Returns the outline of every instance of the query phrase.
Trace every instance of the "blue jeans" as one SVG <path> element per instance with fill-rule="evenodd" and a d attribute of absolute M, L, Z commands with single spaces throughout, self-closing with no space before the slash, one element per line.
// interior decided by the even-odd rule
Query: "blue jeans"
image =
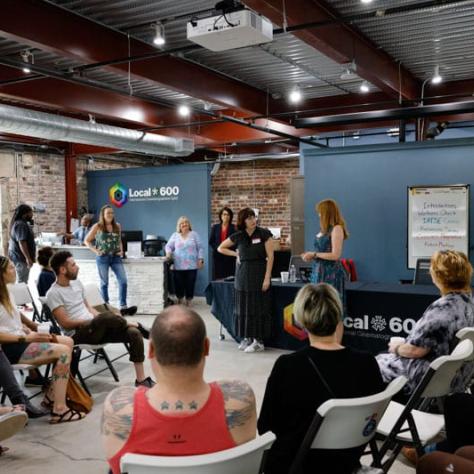
<path fill-rule="evenodd" d="M 121 257 L 117 255 L 102 255 L 96 257 L 96 261 L 100 279 L 100 289 L 102 297 L 105 303 L 109 303 L 108 285 L 109 275 L 109 268 L 111 268 L 117 278 L 119 289 L 119 303 L 121 308 L 127 307 L 127 278 Z"/>

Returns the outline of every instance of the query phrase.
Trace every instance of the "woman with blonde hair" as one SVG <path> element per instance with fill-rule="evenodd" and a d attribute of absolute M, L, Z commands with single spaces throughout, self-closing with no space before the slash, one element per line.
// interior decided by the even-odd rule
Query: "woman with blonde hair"
<path fill-rule="evenodd" d="M 346 274 L 340 261 L 342 253 L 344 240 L 348 238 L 349 234 L 346 227 L 345 221 L 335 201 L 331 199 L 327 199 L 319 202 L 315 207 L 320 219 L 320 231 L 316 236 L 314 242 L 314 247 L 315 251 L 306 252 L 301 255 L 304 261 L 308 262 L 313 261 L 313 268 L 311 280 L 312 283 L 327 283 L 333 286 L 338 292 L 344 303 L 345 298 L 344 291 Z"/>
<path fill-rule="evenodd" d="M 52 382 L 50 390 L 45 394 L 43 405 L 51 409 L 50 423 L 55 424 L 76 421 L 84 418 L 85 414 L 68 408 L 66 404 L 66 389 L 69 378 L 70 367 L 73 342 L 71 338 L 64 336 L 56 336 L 36 332 L 38 325 L 31 321 L 18 311 L 6 285 L 15 283 L 16 275 L 14 264 L 7 258 L 0 255 L 0 344 L 5 355 L 11 364 L 25 364 L 38 366 L 51 363 L 55 364 L 52 375 Z"/>
<path fill-rule="evenodd" d="M 318 407 L 330 398 L 346 398 L 368 396 L 382 391 L 384 387 L 378 366 L 373 356 L 341 345 L 340 335 L 341 331 L 336 330 L 342 326 L 342 305 L 338 292 L 330 285 L 322 283 L 317 285 L 307 284 L 298 293 L 294 302 L 293 311 L 296 318 L 308 333 L 310 346 L 295 352 L 279 356 L 268 379 L 258 424 L 258 430 L 260 434 L 270 431 L 276 434 L 276 440 L 270 449 L 265 468 L 265 474 L 287 474 Z M 316 472 L 336 474 L 351 474 L 359 465 L 359 459 L 364 449 L 364 445 L 359 448 L 344 450 L 311 450 L 304 463 L 303 474 Z"/>
<path fill-rule="evenodd" d="M 172 234 L 165 247 L 166 255 L 167 259 L 173 261 L 174 268 L 173 275 L 176 296 L 180 304 L 185 304 L 189 306 L 194 296 L 194 291 L 197 274 L 197 270 L 203 268 L 204 264 L 204 249 L 200 238 L 197 232 L 193 231 L 190 220 L 185 216 L 181 216 L 177 222 L 176 232 Z"/>
<path fill-rule="evenodd" d="M 120 224 L 116 222 L 113 208 L 109 205 L 104 205 L 100 211 L 98 223 L 94 224 L 84 240 L 85 245 L 91 249 L 96 255 L 96 260 L 100 281 L 100 289 L 102 297 L 105 303 L 109 305 L 108 281 L 109 283 L 109 268 L 113 271 L 117 279 L 119 290 L 119 298 L 120 312 L 123 316 L 128 315 L 133 315 L 138 311 L 136 306 L 127 307 L 127 277 L 122 260 L 124 256 Z"/>
<path fill-rule="evenodd" d="M 426 372 L 431 361 L 441 356 L 450 354 L 458 342 L 455 334 L 462 328 L 474 326 L 474 304 L 471 288 L 472 267 L 466 255 L 461 252 L 450 250 L 436 251 L 431 258 L 430 272 L 433 282 L 441 292 L 441 298 L 433 302 L 425 311 L 423 315 L 417 322 L 405 342 L 390 342 L 388 347 L 389 353 L 377 355 L 377 360 L 385 382 L 389 382 L 401 374 L 409 378 L 405 391 L 412 392 Z M 453 392 L 463 392 L 466 384 L 472 373 L 472 364 L 466 364 L 454 381 L 452 386 Z"/>

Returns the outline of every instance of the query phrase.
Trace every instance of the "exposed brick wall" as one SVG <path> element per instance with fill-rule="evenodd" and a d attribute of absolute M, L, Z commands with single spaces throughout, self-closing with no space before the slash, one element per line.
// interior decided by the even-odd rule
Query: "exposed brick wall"
<path fill-rule="evenodd" d="M 299 175 L 298 160 L 274 160 L 270 161 L 246 162 L 222 164 L 218 172 L 212 179 L 211 191 L 212 199 L 212 220 L 216 223 L 218 210 L 225 205 L 233 209 L 235 214 L 242 208 L 247 206 L 260 209 L 260 224 L 267 227 L 281 227 L 283 242 L 288 237 L 290 230 L 290 204 L 289 199 L 290 179 Z M 64 156 L 58 155 L 23 153 L 18 158 L 18 177 L 5 178 L 8 209 L 2 209 L 2 226 L 4 230 L 16 206 L 22 202 L 32 205 L 42 203 L 45 207 L 45 212 L 35 212 L 35 220 L 38 225 L 37 230 L 48 232 L 57 232 L 65 229 L 65 181 Z M 87 171 L 135 167 L 140 166 L 151 166 L 148 158 L 141 159 L 121 157 L 116 160 L 107 157 L 90 159 L 79 157 L 77 164 L 78 208 L 87 207 L 88 194 L 87 189 Z"/>
<path fill-rule="evenodd" d="M 299 175 L 299 167 L 298 160 L 267 160 L 269 161 L 246 162 L 222 164 L 218 172 L 212 179 L 211 191 L 212 201 L 212 216 L 213 222 L 217 222 L 218 211 L 224 206 L 230 207 L 235 213 L 234 224 L 236 221 L 236 215 L 239 210 L 245 207 L 257 208 L 260 212 L 260 225 L 267 227 L 281 227 L 283 243 L 288 238 L 290 231 L 290 179 Z"/>
<path fill-rule="evenodd" d="M 128 159 L 124 157 L 116 160 L 112 158 L 106 158 L 94 157 L 94 159 L 90 159 L 86 157 L 82 157 L 77 159 L 76 171 L 78 200 L 78 210 L 83 207 L 87 208 L 88 204 L 87 172 L 92 171 L 129 168 L 143 166 L 150 166 L 150 160 L 147 158 L 130 158 Z"/>

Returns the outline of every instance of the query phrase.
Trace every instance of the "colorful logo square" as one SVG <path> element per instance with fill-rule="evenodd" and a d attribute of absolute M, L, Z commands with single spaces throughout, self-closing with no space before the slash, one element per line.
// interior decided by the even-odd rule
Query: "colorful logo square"
<path fill-rule="evenodd" d="M 126 204 L 128 200 L 128 191 L 126 187 L 121 183 L 117 182 L 109 190 L 109 197 L 110 203 L 119 208 Z"/>

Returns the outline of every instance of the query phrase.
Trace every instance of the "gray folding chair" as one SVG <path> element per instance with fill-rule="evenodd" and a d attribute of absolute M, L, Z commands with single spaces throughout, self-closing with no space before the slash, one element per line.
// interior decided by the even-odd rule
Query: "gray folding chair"
<path fill-rule="evenodd" d="M 271 446 L 275 439 L 275 435 L 271 432 L 253 440 L 230 449 L 209 454 L 188 456 L 158 456 L 131 454 L 125 454 L 121 459 L 121 474 L 260 474 L 261 470 L 264 451 Z"/>
<path fill-rule="evenodd" d="M 460 342 L 450 355 L 438 357 L 430 365 L 426 373 L 416 388 L 405 406 L 399 403 L 391 401 L 377 429 L 377 436 L 386 439 L 379 451 L 381 457 L 388 455 L 387 459 L 381 463 L 385 472 L 387 473 L 404 445 L 414 445 L 420 458 L 424 453 L 423 447 L 434 440 L 440 433 L 444 427 L 444 415 L 428 413 L 422 410 L 427 407 L 430 400 L 444 397 L 450 394 L 452 382 L 463 365 L 473 354 L 473 343 L 467 339 Z M 387 454 L 390 449 L 391 454 Z"/>
<path fill-rule="evenodd" d="M 391 382 L 383 392 L 365 397 L 341 399 L 330 399 L 323 403 L 318 409 L 290 468 L 290 474 L 298 474 L 302 471 L 304 461 L 311 449 L 341 450 L 370 445 L 370 451 L 364 454 L 372 454 L 375 466 L 380 466 L 380 459 L 376 445 L 373 439 L 378 425 L 392 397 L 401 390 L 408 380 L 401 376 Z M 382 472 L 378 469 L 372 472 Z M 317 473 L 317 464 L 314 468 Z"/>

